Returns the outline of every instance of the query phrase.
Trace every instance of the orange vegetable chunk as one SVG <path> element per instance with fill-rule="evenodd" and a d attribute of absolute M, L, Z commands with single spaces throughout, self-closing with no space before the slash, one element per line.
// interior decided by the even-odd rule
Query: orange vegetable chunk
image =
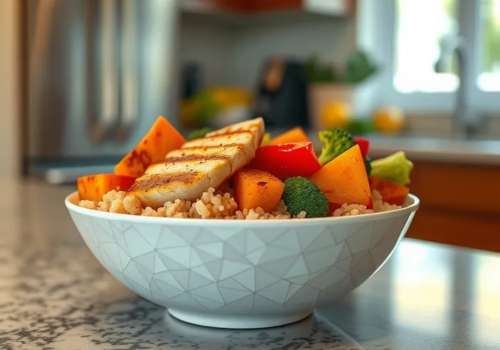
<path fill-rule="evenodd" d="M 114 174 L 137 177 L 142 176 L 147 167 L 153 163 L 157 163 L 164 160 L 167 153 L 174 149 L 178 149 L 185 141 L 182 135 L 163 117 L 159 116 L 151 128 L 148 132 L 132 151 L 125 155 L 115 167 Z"/>
<path fill-rule="evenodd" d="M 100 201 L 104 194 L 112 190 L 121 190 L 125 191 L 129 189 L 135 181 L 134 177 L 125 176 L 113 174 L 97 174 L 95 175 L 90 175 L 79 177 L 77 180 L 77 189 L 79 194 L 80 200 Z"/>
<path fill-rule="evenodd" d="M 326 195 L 330 203 L 341 205 L 345 203 L 354 204 L 362 204 L 367 206 L 371 206 L 371 192 L 363 158 L 359 146 L 355 145 L 326 164 L 310 178 Z"/>
<path fill-rule="evenodd" d="M 311 142 L 311 141 L 301 127 L 296 127 L 294 128 L 289 130 L 277 136 L 272 139 L 271 140 L 269 144 L 274 145 L 279 144 L 292 143 L 307 142 Z"/>
<path fill-rule="evenodd" d="M 371 188 L 378 191 L 381 195 L 383 200 L 388 203 L 393 204 L 399 205 L 403 205 L 409 192 L 409 188 L 407 187 L 391 181 L 376 177 L 370 177 Z"/>
<path fill-rule="evenodd" d="M 239 210 L 248 209 L 252 209 L 260 207 L 267 212 L 270 212 L 274 210 L 280 201 L 284 188 L 284 184 L 280 179 L 269 173 L 261 170 L 253 169 L 244 169 L 235 174 L 234 183 L 235 198 L 238 204 Z"/>

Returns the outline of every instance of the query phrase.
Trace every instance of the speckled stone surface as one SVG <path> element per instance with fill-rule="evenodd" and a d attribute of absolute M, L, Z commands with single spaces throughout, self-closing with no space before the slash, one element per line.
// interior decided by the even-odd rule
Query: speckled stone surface
<path fill-rule="evenodd" d="M 7 192 L 12 200 L 9 204 L 3 203 L 0 226 L 2 238 L 0 245 L 0 349 L 240 349 L 296 349 L 300 348 L 315 349 L 357 349 L 356 344 L 324 319 L 315 316 L 290 326 L 261 330 L 239 331 L 209 329 L 186 324 L 167 315 L 162 308 L 144 300 L 131 293 L 102 268 L 86 247 L 70 221 L 61 201 L 67 190 L 30 184 L 20 185 L 9 184 Z M 18 195 L 29 197 L 31 201 L 25 205 L 19 201 Z"/>
<path fill-rule="evenodd" d="M 101 268 L 87 252 L 76 245 L 56 250 L 53 254 L 45 255 L 34 249 L 31 253 L 19 251 L 9 252 L 6 246 L 2 247 L 0 264 L 6 266 L 16 261 L 16 271 L 2 271 L 2 287 L 0 309 L 0 348 L 13 349 L 208 349 L 234 348 L 291 349 L 301 348 L 320 349 L 327 347 L 337 349 L 355 349 L 354 344 L 321 318 L 314 317 L 290 326 L 266 330 L 242 331 L 217 330 L 188 325 L 165 314 L 163 309 L 129 293 Z M 3 285 L 6 280 L 13 284 Z"/>
<path fill-rule="evenodd" d="M 495 254 L 462 250 L 409 240 L 404 241 L 390 262 L 376 276 L 345 298 L 317 312 L 315 316 L 293 325 L 271 329 L 246 331 L 218 330 L 189 325 L 165 315 L 165 310 L 130 293 L 101 267 L 85 246 L 67 215 L 62 200 L 70 189 L 46 186 L 36 183 L 20 183 L 0 180 L 0 297 L 0 349 L 260 349 L 431 349 L 500 349 L 500 278 L 500 257 Z"/>

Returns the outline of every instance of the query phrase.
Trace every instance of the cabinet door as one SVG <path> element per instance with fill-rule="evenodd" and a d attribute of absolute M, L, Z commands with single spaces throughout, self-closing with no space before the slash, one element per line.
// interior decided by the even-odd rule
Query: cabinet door
<path fill-rule="evenodd" d="M 475 248 L 500 251 L 500 180 L 500 166 L 489 166 L 439 163 L 416 161 L 411 186 L 411 191 L 421 198 L 421 205 L 408 235 L 410 237 Z"/>

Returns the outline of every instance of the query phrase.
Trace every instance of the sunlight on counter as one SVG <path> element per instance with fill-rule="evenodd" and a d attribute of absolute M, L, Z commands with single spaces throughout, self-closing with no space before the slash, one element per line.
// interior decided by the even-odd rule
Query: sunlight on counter
<path fill-rule="evenodd" d="M 406 258 L 399 260 L 399 264 L 394 267 L 395 276 L 399 283 L 394 285 L 393 313 L 394 322 L 427 334 L 444 334 L 448 332 L 449 324 L 448 312 L 450 300 L 451 275 L 445 267 L 448 263 L 450 256 L 435 256 L 416 242 L 408 242 L 409 244 L 401 245 L 397 254 Z M 409 270 L 414 272 L 411 274 L 404 273 Z M 435 260 L 443 260 L 441 264 Z M 419 265 L 419 269 L 414 268 Z"/>

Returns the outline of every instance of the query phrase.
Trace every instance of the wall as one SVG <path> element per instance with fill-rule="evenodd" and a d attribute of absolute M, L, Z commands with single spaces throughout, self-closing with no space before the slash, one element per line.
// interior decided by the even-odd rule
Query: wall
<path fill-rule="evenodd" d="M 230 82 L 226 80 L 228 75 L 226 73 L 228 57 L 232 44 L 233 36 L 229 28 L 221 23 L 206 16 L 198 15 L 182 15 L 180 21 L 178 50 L 178 58 L 181 64 L 186 63 L 202 63 L 202 78 L 204 85 L 225 84 Z"/>
<path fill-rule="evenodd" d="M 179 31 L 180 35 L 179 56 L 180 62 L 201 62 L 203 69 L 205 85 L 224 84 L 242 86 L 252 89 L 256 84 L 261 65 L 265 59 L 272 55 L 281 55 L 303 59 L 315 54 L 323 58 L 338 62 L 342 62 L 354 49 L 356 45 L 354 18 L 336 18 L 328 16 L 317 16 L 300 13 L 280 15 L 267 15 L 263 17 L 238 17 L 230 19 L 190 14 L 184 14 L 181 18 Z"/>
<path fill-rule="evenodd" d="M 246 27 L 242 27 L 234 33 L 231 56 L 234 82 L 238 85 L 249 87 L 254 87 L 263 59 L 273 55 L 282 55 L 304 60 L 312 55 L 316 55 L 320 58 L 337 62 L 343 62 L 355 47 L 355 31 L 354 20 L 319 16 L 312 18 L 301 16 L 278 20 L 269 24 L 261 25 L 250 25 Z"/>
<path fill-rule="evenodd" d="M 18 42 L 18 0 L 0 0 L 0 75 L 1 79 L 0 92 L 0 177 L 17 175 L 19 172 L 19 159 L 20 157 L 18 143 L 19 138 L 18 125 L 20 124 L 18 84 L 19 67 Z"/>

